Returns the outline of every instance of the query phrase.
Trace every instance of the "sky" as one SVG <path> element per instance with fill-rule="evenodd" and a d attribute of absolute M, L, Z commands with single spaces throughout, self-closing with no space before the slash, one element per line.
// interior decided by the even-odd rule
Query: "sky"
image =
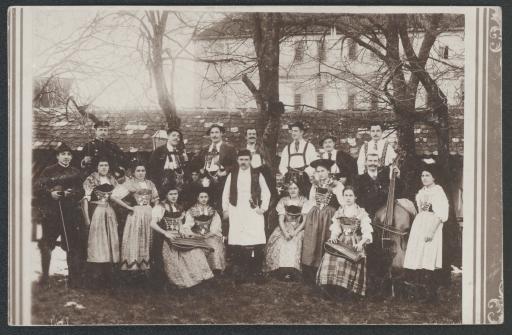
<path fill-rule="evenodd" d="M 119 13 L 119 9 L 88 9 L 83 7 L 71 9 L 67 8 L 62 9 L 54 8 L 36 8 L 33 15 L 33 72 L 35 77 L 47 77 L 52 74 L 64 78 L 74 78 L 72 94 L 82 102 L 103 108 L 116 109 L 137 109 L 158 108 L 156 93 L 151 77 L 140 50 L 148 50 L 141 44 L 138 21 L 125 15 L 121 18 L 114 13 Z M 195 107 L 198 94 L 194 88 L 197 77 L 195 62 L 188 60 L 178 60 L 176 64 L 175 83 L 175 98 L 177 107 Z M 192 35 L 193 27 L 174 31 L 180 24 L 176 17 L 170 14 L 168 24 L 169 34 L 181 45 L 187 44 Z M 183 13 L 185 20 L 192 26 L 201 14 L 204 21 L 205 16 L 210 20 L 216 20 L 220 16 L 201 13 Z M 181 55 L 185 58 L 191 58 L 189 53 L 194 54 L 194 43 L 192 42 Z M 170 42 L 164 46 L 174 52 L 179 46 L 175 43 Z M 170 82 L 171 74 L 170 67 L 166 67 L 165 74 Z M 129 12 L 142 18 L 143 13 L 138 10 Z M 98 16 L 104 19 L 98 21 Z"/>

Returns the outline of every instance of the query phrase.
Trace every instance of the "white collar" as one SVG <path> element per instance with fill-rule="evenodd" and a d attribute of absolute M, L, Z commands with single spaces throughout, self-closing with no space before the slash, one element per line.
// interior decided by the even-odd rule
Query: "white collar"
<path fill-rule="evenodd" d="M 70 166 L 70 162 L 68 165 L 61 164 L 59 161 L 58 164 L 62 167 L 66 168 Z"/>
<path fill-rule="evenodd" d="M 211 143 L 209 150 L 210 152 L 214 147 L 218 150 L 216 151 L 220 151 L 220 146 L 221 146 L 223 142 L 222 140 L 217 143 L 218 144 Z"/>
<path fill-rule="evenodd" d="M 175 151 L 175 147 L 173 146 L 168 142 L 167 143 L 167 147 L 168 151 L 173 152 L 171 151 Z"/>
<path fill-rule="evenodd" d="M 377 170 L 373 172 L 369 170 L 367 170 L 367 174 L 374 179 L 378 176 L 378 170 Z"/>

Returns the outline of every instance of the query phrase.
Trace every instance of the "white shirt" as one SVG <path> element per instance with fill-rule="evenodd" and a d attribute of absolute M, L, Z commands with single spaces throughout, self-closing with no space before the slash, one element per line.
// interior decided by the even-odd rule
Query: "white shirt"
<path fill-rule="evenodd" d="M 295 168 L 299 168 L 304 166 L 304 160 L 302 154 L 305 146 L 308 142 L 303 139 L 299 140 L 299 149 L 297 152 L 295 149 L 295 141 L 285 146 L 281 154 L 281 158 L 279 166 L 279 170 L 282 175 L 285 175 L 288 170 L 288 147 L 290 147 L 290 154 L 300 153 L 301 155 L 292 156 L 290 160 L 290 167 Z M 308 175 L 311 176 L 314 174 L 314 169 L 310 166 L 311 162 L 317 159 L 318 155 L 314 146 L 312 143 L 309 143 L 307 149 L 305 153 L 305 160 L 307 166 L 305 170 Z"/>
<path fill-rule="evenodd" d="M 330 159 L 335 162 L 335 164 L 332 165 L 330 173 L 340 173 L 339 168 L 336 163 L 336 161 L 337 151 L 338 150 L 334 149 L 329 153 L 331 153 L 331 157 Z M 327 151 L 323 151 L 320 155 L 320 158 L 324 159 L 328 159 L 329 158 L 329 154 Z"/>
<path fill-rule="evenodd" d="M 176 155 L 172 154 L 171 155 L 172 159 L 172 163 L 169 159 L 169 156 L 167 156 L 166 161 L 164 165 L 164 170 L 169 170 L 167 169 L 174 170 L 178 168 L 177 159 Z M 168 141 L 167 146 L 167 148 L 169 152 L 171 152 L 175 151 L 175 149 Z"/>
<path fill-rule="evenodd" d="M 264 217 L 262 214 L 258 214 L 251 206 L 249 201 L 251 198 L 251 176 L 250 169 L 243 170 L 239 169 L 237 184 L 237 205 L 233 206 L 229 201 L 230 195 L 231 178 L 232 174 L 228 175 L 225 185 L 222 198 L 222 205 L 223 209 L 228 211 L 229 217 L 229 223 L 228 244 L 233 245 L 254 245 L 266 243 Z M 259 182 L 261 189 L 261 204 L 260 208 L 264 211 L 268 209 L 270 198 L 270 191 L 262 175 L 259 173 Z"/>
<path fill-rule="evenodd" d="M 252 168 L 257 168 L 261 166 L 262 164 L 262 159 L 260 154 L 256 152 L 256 144 L 247 144 L 246 147 L 251 153 L 251 164 Z"/>
<path fill-rule="evenodd" d="M 379 159 L 381 159 L 385 145 L 388 143 L 386 139 L 381 139 L 377 141 L 377 151 L 375 148 L 375 141 L 373 140 L 367 142 L 368 148 L 367 154 L 374 153 L 378 155 Z M 360 149 L 358 158 L 357 163 L 358 167 L 358 171 L 359 175 L 364 174 L 366 167 L 366 159 L 364 147 L 364 144 Z M 393 163 L 397 155 L 391 144 L 389 144 L 386 152 L 386 156 L 384 160 L 384 166 L 387 166 Z"/>

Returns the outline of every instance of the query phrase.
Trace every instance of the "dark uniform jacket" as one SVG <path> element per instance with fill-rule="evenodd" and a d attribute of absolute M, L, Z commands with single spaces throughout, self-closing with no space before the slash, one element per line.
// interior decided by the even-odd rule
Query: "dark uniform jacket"
<path fill-rule="evenodd" d="M 87 156 L 91 156 L 93 161 L 99 157 L 107 157 L 109 160 L 110 169 L 109 167 L 110 172 L 114 174 L 119 171 L 120 166 L 125 170 L 128 166 L 129 162 L 128 158 L 122 150 L 118 146 L 118 145 L 108 140 L 103 140 L 94 139 L 94 140 L 85 144 L 82 153 L 83 157 Z M 93 163 L 88 166 L 81 166 L 86 169 L 86 174 L 88 175 L 91 173 L 96 171 L 96 168 Z"/>

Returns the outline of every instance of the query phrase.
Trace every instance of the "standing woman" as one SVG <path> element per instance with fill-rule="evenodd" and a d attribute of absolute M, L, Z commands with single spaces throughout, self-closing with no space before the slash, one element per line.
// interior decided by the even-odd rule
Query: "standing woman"
<path fill-rule="evenodd" d="M 204 251 L 199 247 L 186 250 L 178 247 L 173 242 L 180 238 L 182 234 L 183 228 L 184 213 L 177 203 L 178 199 L 178 191 L 176 187 L 170 187 L 165 194 L 165 200 L 153 208 L 151 227 L 160 235 L 164 237 L 164 241 L 161 251 L 164 271 L 170 283 L 180 288 L 186 288 L 194 286 L 213 277 L 213 274 L 208 263 L 207 258 Z"/>
<path fill-rule="evenodd" d="M 127 217 L 122 237 L 121 260 L 121 270 L 130 271 L 144 271 L 144 274 L 150 267 L 150 247 L 152 235 L 151 234 L 152 204 L 158 203 L 158 192 L 153 182 L 146 179 L 146 168 L 144 163 L 139 161 L 133 164 L 133 178 L 128 179 L 125 183 L 119 185 L 113 190 L 112 199 L 121 206 L 131 211 Z"/>
<path fill-rule="evenodd" d="M 442 269 L 442 237 L 443 223 L 447 221 L 449 212 L 449 204 L 448 199 L 442 187 L 436 184 L 437 171 L 433 164 L 428 165 L 426 163 L 421 172 L 421 179 L 423 186 L 416 195 L 416 201 L 419 212 L 414 219 L 410 233 L 404 260 L 404 268 L 412 270 L 416 281 L 421 281 L 421 277 L 425 277 L 428 293 L 426 300 L 431 302 L 437 300 L 437 289 L 438 285 L 434 271 Z"/>
<path fill-rule="evenodd" d="M 334 161 L 327 159 L 317 159 L 310 164 L 315 170 L 317 178 L 313 183 L 309 197 L 312 207 L 305 218 L 304 237 L 302 253 L 302 260 L 304 276 L 306 281 L 312 284 L 315 282 L 315 276 L 324 252 L 324 244 L 327 240 L 329 236 L 329 226 L 336 210 L 342 201 L 344 185 L 330 176 L 330 171 Z"/>
<path fill-rule="evenodd" d="M 220 216 L 214 208 L 209 205 L 210 197 L 209 188 L 202 188 L 197 194 L 197 203 L 187 211 L 185 218 L 185 223 L 183 229 L 183 234 L 201 237 L 205 239 L 205 243 L 214 250 L 208 254 L 208 263 L 211 269 L 215 273 L 222 273 L 225 269 L 226 265 L 225 256 L 225 251 L 222 233 L 222 225 Z"/>
<path fill-rule="evenodd" d="M 264 272 L 278 271 L 279 277 L 285 280 L 290 280 L 296 278 L 296 275 L 301 272 L 301 256 L 304 233 L 304 220 L 303 216 L 309 212 L 309 202 L 300 192 L 298 184 L 296 180 L 292 180 L 287 183 L 287 196 L 282 197 L 277 204 L 276 208 L 279 218 L 279 224 L 270 236 L 266 246 L 265 255 Z"/>
<path fill-rule="evenodd" d="M 116 215 L 110 204 L 110 198 L 115 186 L 117 186 L 117 181 L 109 172 L 109 161 L 105 158 L 98 158 L 96 166 L 98 170 L 87 177 L 83 184 L 85 195 L 82 202 L 83 213 L 85 222 L 89 229 L 87 256 L 87 260 L 92 266 L 93 276 L 98 280 L 97 283 L 102 283 L 111 288 L 113 283 L 113 279 L 114 265 L 118 263 L 120 258 L 119 251 L 119 244 Z M 92 217 L 90 214 L 91 209 Z"/>
<path fill-rule="evenodd" d="M 355 294 L 365 296 L 366 292 L 366 263 L 364 251 L 364 246 L 372 242 L 372 234 L 373 230 L 369 216 L 365 209 L 360 207 L 355 202 L 356 198 L 353 187 L 349 186 L 343 190 L 343 204 L 336 212 L 333 218 L 330 228 L 331 233 L 329 241 L 335 245 L 341 245 L 360 257 L 357 261 L 343 256 L 326 252 L 323 257 L 317 275 L 317 285 L 322 286 L 336 286 L 341 287 Z"/>

